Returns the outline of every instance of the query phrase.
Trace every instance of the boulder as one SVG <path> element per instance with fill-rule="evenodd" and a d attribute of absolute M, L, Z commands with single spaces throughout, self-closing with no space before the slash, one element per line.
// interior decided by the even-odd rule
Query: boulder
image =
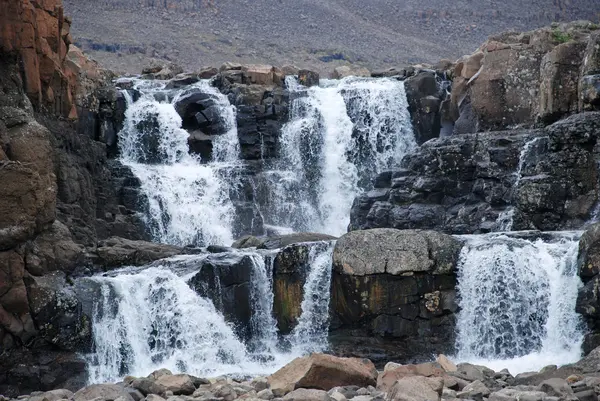
<path fill-rule="evenodd" d="M 576 398 L 573 390 L 569 384 L 565 379 L 557 378 L 554 378 L 543 381 L 539 386 L 539 390 L 553 397 L 558 397 L 562 400 L 572 400 Z"/>
<path fill-rule="evenodd" d="M 443 380 L 440 378 L 434 378 L 419 376 L 410 376 L 399 379 L 392 387 L 387 394 L 386 400 L 403 401 L 440 401 L 443 390 Z"/>
<path fill-rule="evenodd" d="M 120 401 L 134 401 L 128 392 L 121 386 L 112 384 L 95 384 L 82 388 L 73 395 L 71 399 L 74 401 L 88 401 L 92 400 L 113 401 L 120 399 Z"/>
<path fill-rule="evenodd" d="M 519 401 L 523 400 L 532 401 L 542 401 L 546 400 L 549 396 L 545 393 L 540 391 L 532 391 L 520 390 L 512 388 L 505 388 L 495 392 L 491 393 L 488 400 L 491 401 Z"/>
<path fill-rule="evenodd" d="M 377 380 L 377 371 L 371 361 L 352 358 L 341 358 L 329 355 L 315 353 L 305 357 L 297 358 L 273 374 L 268 377 L 270 387 L 277 398 L 300 388 L 313 388 L 327 391 L 337 386 L 354 385 L 362 386 L 375 385 Z"/>
<path fill-rule="evenodd" d="M 429 363 L 426 363 L 414 365 L 402 365 L 386 368 L 383 373 L 379 374 L 377 381 L 377 389 L 381 391 L 388 392 L 399 379 L 412 376 L 437 377 L 441 377 L 446 373 L 439 364 L 434 362 Z"/>
<path fill-rule="evenodd" d="M 436 358 L 436 362 L 447 372 L 456 372 L 458 368 L 457 367 L 453 362 L 444 355 L 442 354 L 441 354 Z"/>
<path fill-rule="evenodd" d="M 333 79 L 342 79 L 348 77 L 370 77 L 371 75 L 370 71 L 364 67 L 354 66 L 342 66 L 334 68 L 332 76 Z"/>
<path fill-rule="evenodd" d="M 157 385 L 161 386 L 167 391 L 171 391 L 175 395 L 189 395 L 193 394 L 196 389 L 192 380 L 187 374 L 178 374 L 174 375 L 163 375 L 157 378 L 155 382 Z"/>
<path fill-rule="evenodd" d="M 352 276 L 361 276 L 386 273 L 394 276 L 409 273 L 418 273 L 429 272 L 433 274 L 447 274 L 454 271 L 462 245 L 460 241 L 450 236 L 432 231 L 400 230 L 382 228 L 351 232 L 344 235 L 337 241 L 334 251 L 334 268 L 341 274 Z"/>
<path fill-rule="evenodd" d="M 116 237 L 112 237 L 99 243 L 96 252 L 96 258 L 95 263 L 106 269 L 116 268 L 123 266 L 140 266 L 161 259 L 181 254 L 185 251 L 182 248 L 171 245 L 159 244 L 143 241 L 137 241 Z"/>
<path fill-rule="evenodd" d="M 488 398 L 491 392 L 487 386 L 481 381 L 478 380 L 471 383 L 464 387 L 462 391 L 457 394 L 457 398 L 464 399 L 469 399 L 477 401 L 483 401 L 484 397 Z"/>
<path fill-rule="evenodd" d="M 320 77 L 318 73 L 310 70 L 302 69 L 298 71 L 298 82 L 302 85 L 307 86 L 305 87 L 317 86 L 319 85 L 319 81 Z"/>
<path fill-rule="evenodd" d="M 166 391 L 165 387 L 156 383 L 155 379 L 151 378 L 136 378 L 131 382 L 130 386 L 135 389 L 139 390 L 143 395 L 147 396 L 151 394 L 158 395 L 164 395 L 165 391 Z"/>
<path fill-rule="evenodd" d="M 600 107 L 600 74 L 596 74 L 594 75 L 586 75 L 581 78 L 580 87 L 580 96 L 582 104 L 582 109 L 587 110 L 598 110 Z"/>
<path fill-rule="evenodd" d="M 29 398 L 29 401 L 55 401 L 69 399 L 73 396 L 73 392 L 66 389 L 58 389 L 56 390 L 51 390 Z"/>
<path fill-rule="evenodd" d="M 422 70 L 405 80 L 404 86 L 408 103 L 408 109 L 410 113 L 416 142 L 421 144 L 429 140 L 440 136 L 442 125 L 442 104 L 446 100 L 447 92 L 442 84 L 442 80 L 434 71 L 428 70 Z"/>
<path fill-rule="evenodd" d="M 246 84 L 269 85 L 274 85 L 274 70 L 273 66 L 269 65 L 246 65 L 241 68 L 243 76 L 243 83 Z"/>
<path fill-rule="evenodd" d="M 283 398 L 283 400 L 296 401 L 330 401 L 331 399 L 326 391 L 314 389 L 299 388 L 287 394 Z"/>

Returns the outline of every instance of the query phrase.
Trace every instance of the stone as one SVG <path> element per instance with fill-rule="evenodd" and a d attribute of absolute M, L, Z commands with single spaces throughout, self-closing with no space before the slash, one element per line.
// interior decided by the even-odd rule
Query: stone
<path fill-rule="evenodd" d="M 477 380 L 464 387 L 462 391 L 457 394 L 457 397 L 463 399 L 471 399 L 477 401 L 483 401 L 484 397 L 488 398 L 491 392 L 487 386 L 481 381 Z"/>
<path fill-rule="evenodd" d="M 319 84 L 320 77 L 318 73 L 310 70 L 302 69 L 298 71 L 298 82 L 302 85 L 309 87 L 314 86 L 318 86 Z"/>
<path fill-rule="evenodd" d="M 144 395 L 148 396 L 149 394 L 164 395 L 166 390 L 165 387 L 155 382 L 155 378 L 137 378 L 132 381 L 131 386 L 132 387 L 140 391 Z"/>
<path fill-rule="evenodd" d="M 125 389 L 117 385 L 111 384 L 95 384 L 81 389 L 74 394 L 71 399 L 74 401 L 87 401 L 95 399 L 106 401 L 115 401 L 119 398 L 122 397 L 124 401 L 133 401 L 133 398 L 125 390 Z"/>
<path fill-rule="evenodd" d="M 575 399 L 574 393 L 571 387 L 567 381 L 563 379 L 559 378 L 553 378 L 544 381 L 538 386 L 539 390 L 549 395 L 549 396 L 558 397 L 565 400 Z"/>
<path fill-rule="evenodd" d="M 166 400 L 162 397 L 156 394 L 148 394 L 145 399 L 145 401 L 164 401 Z"/>
<path fill-rule="evenodd" d="M 447 372 L 456 372 L 458 368 L 457 367 L 449 358 L 442 354 L 441 353 L 436 359 L 436 362 Z"/>
<path fill-rule="evenodd" d="M 99 243 L 96 250 L 97 258 L 97 263 L 105 268 L 115 268 L 123 266 L 138 266 L 147 264 L 153 261 L 181 254 L 184 250 L 179 247 L 171 245 L 159 244 L 149 242 L 129 240 L 124 238 L 113 237 Z"/>
<path fill-rule="evenodd" d="M 261 390 L 257 393 L 257 397 L 260 399 L 265 400 L 271 400 L 275 397 L 271 389 L 266 388 L 262 390 Z"/>
<path fill-rule="evenodd" d="M 355 385 L 375 385 L 377 380 L 377 371 L 371 361 L 352 358 L 341 358 L 329 355 L 315 353 L 305 357 L 297 358 L 267 378 L 275 397 L 280 397 L 298 388 L 313 388 L 327 391 L 336 386 Z"/>
<path fill-rule="evenodd" d="M 311 389 L 301 388 L 293 391 L 284 396 L 282 400 L 297 401 L 328 401 L 331 399 L 326 391 L 315 389 Z"/>
<path fill-rule="evenodd" d="M 174 395 L 189 395 L 193 394 L 196 389 L 192 380 L 187 374 L 177 374 L 175 375 L 162 375 L 156 379 L 156 384 L 164 387 L 165 391 L 172 391 Z"/>
<path fill-rule="evenodd" d="M 430 362 L 431 363 L 427 363 L 412 365 L 402 365 L 389 368 L 379 375 L 377 381 L 377 389 L 385 392 L 389 391 L 396 382 L 401 378 L 413 376 L 436 377 L 442 377 L 445 372 L 439 364 Z"/>
<path fill-rule="evenodd" d="M 364 67 L 352 66 L 342 66 L 334 68 L 332 76 L 335 79 L 341 79 L 352 76 L 359 77 L 370 77 L 371 75 L 370 71 Z"/>
<path fill-rule="evenodd" d="M 245 84 L 270 85 L 274 84 L 273 66 L 267 65 L 248 65 L 242 66 L 243 82 Z"/>
<path fill-rule="evenodd" d="M 310 242 L 329 241 L 334 240 L 337 238 L 330 235 L 318 233 L 296 233 L 292 234 L 281 235 L 272 237 L 264 239 L 260 245 L 258 245 L 258 249 L 269 249 L 271 250 L 281 248 L 295 244 L 299 243 Z"/>
<path fill-rule="evenodd" d="M 260 376 L 252 379 L 251 383 L 250 383 L 253 388 L 259 393 L 263 390 L 267 389 L 269 386 L 268 378 Z"/>
<path fill-rule="evenodd" d="M 490 394 L 489 401 L 545 401 L 548 397 L 545 392 L 537 391 L 526 391 L 509 388 L 505 388 Z"/>
<path fill-rule="evenodd" d="M 443 391 L 443 380 L 440 378 L 434 378 L 418 376 L 410 376 L 399 379 L 392 387 L 389 391 L 386 398 L 387 400 L 410 401 L 424 401 L 441 400 L 441 396 Z"/>
<path fill-rule="evenodd" d="M 155 371 L 154 371 L 150 374 L 148 376 L 149 379 L 155 380 L 161 377 L 162 376 L 169 375 L 173 375 L 173 374 L 170 370 L 165 368 L 162 368 Z"/>
<path fill-rule="evenodd" d="M 337 241 L 334 251 L 334 268 L 339 272 L 346 275 L 359 276 L 387 273 L 393 275 L 399 275 L 411 272 L 429 272 L 440 274 L 452 271 L 455 267 L 458 253 L 461 247 L 461 242 L 447 235 L 427 231 L 384 229 L 373 229 L 347 233 Z"/>
<path fill-rule="evenodd" d="M 73 392 L 65 389 L 59 389 L 55 390 L 51 390 L 29 398 L 29 401 L 56 401 L 65 399 L 69 399 L 73 396 Z"/>
<path fill-rule="evenodd" d="M 447 95 L 443 87 L 442 82 L 435 72 L 430 70 L 422 70 L 405 80 L 405 88 L 408 104 L 408 109 L 410 113 L 416 142 L 420 145 L 432 139 L 440 136 L 442 125 L 442 105 L 445 100 Z"/>
<path fill-rule="evenodd" d="M 598 110 L 598 107 L 600 107 L 600 74 L 593 75 L 587 75 L 582 77 L 580 83 L 580 97 L 582 104 L 582 108 L 585 110 Z"/>

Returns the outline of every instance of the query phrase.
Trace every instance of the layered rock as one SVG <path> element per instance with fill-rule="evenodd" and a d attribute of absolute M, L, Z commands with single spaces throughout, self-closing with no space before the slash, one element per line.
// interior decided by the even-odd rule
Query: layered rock
<path fill-rule="evenodd" d="M 434 229 L 455 234 L 488 232 L 503 230 L 501 214 L 510 213 L 513 217 L 512 229 L 556 230 L 578 228 L 590 217 L 597 201 L 598 183 L 598 171 L 595 161 L 597 136 L 599 132 L 600 114 L 593 112 L 578 114 L 540 130 L 519 130 L 461 135 L 431 140 L 403 161 L 405 168 L 382 173 L 374 181 L 378 188 L 357 198 L 352 207 L 350 228 L 354 230 L 381 227 L 404 229 L 417 228 Z"/>
<path fill-rule="evenodd" d="M 405 361 L 438 351 L 448 351 L 453 347 L 454 313 L 457 309 L 455 287 L 456 282 L 455 269 L 461 247 L 461 242 L 447 235 L 428 231 L 384 229 L 374 229 L 349 233 L 339 238 L 334 250 L 331 308 L 333 315 L 334 345 L 346 343 L 337 351 L 357 355 L 381 347 L 388 352 L 401 354 Z M 351 346 L 360 336 L 368 345 L 363 349 Z M 382 345 L 378 338 L 387 340 L 395 347 Z M 354 340 L 346 337 L 346 333 L 352 333 Z"/>

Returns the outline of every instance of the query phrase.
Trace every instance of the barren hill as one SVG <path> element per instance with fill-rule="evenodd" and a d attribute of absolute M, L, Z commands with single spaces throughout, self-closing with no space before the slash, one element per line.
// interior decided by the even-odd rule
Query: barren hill
<path fill-rule="evenodd" d="M 65 0 L 66 11 L 73 19 L 73 33 L 75 41 L 105 66 L 124 72 L 137 72 L 151 58 L 168 59 L 179 63 L 189 69 L 230 61 L 271 63 L 281 65 L 288 63 L 328 71 L 338 64 L 355 63 L 374 68 L 417 62 L 434 62 L 442 58 L 454 59 L 477 48 L 490 34 L 512 29 L 527 30 L 558 21 L 589 19 L 598 21 L 600 14 L 600 0 L 458 0 L 451 2 L 435 0 L 103 0 Z"/>

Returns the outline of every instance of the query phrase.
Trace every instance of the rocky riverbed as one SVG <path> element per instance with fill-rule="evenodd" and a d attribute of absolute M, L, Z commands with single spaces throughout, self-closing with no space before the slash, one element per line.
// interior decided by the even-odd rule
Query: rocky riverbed
<path fill-rule="evenodd" d="M 340 401 L 352 400 L 359 401 L 397 400 L 401 401 L 482 400 L 499 401 L 596 401 L 600 392 L 600 347 L 576 364 L 559 367 L 553 365 L 545 367 L 538 372 L 526 372 L 514 376 L 506 369 L 497 372 L 484 366 L 465 363 L 456 364 L 442 354 L 433 362 L 411 365 L 405 365 L 389 362 L 382 371 L 378 371 L 369 359 L 341 358 L 324 354 L 314 354 L 294 360 L 278 371 L 267 377 L 236 378 L 228 377 L 201 378 L 186 374 L 174 374 L 167 369 L 156 370 L 146 377 L 127 376 L 120 382 L 113 384 L 96 384 L 81 388 L 74 393 L 65 389 L 60 389 L 20 396 L 18 400 L 127 401 L 222 401 L 245 400 Z"/>

